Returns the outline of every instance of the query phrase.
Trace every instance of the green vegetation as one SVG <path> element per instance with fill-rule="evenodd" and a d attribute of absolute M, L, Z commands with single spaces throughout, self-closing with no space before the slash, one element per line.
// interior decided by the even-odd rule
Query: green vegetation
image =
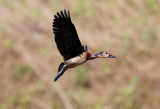
<path fill-rule="evenodd" d="M 70 90 L 68 92 L 67 90 L 67 95 L 71 100 L 73 104 L 74 102 L 76 109 L 81 109 L 82 107 L 82 103 L 78 101 L 77 100 L 76 96 L 73 94 L 74 92 Z"/>
<path fill-rule="evenodd" d="M 111 68 L 108 66 L 104 66 L 103 68 L 103 72 L 107 74 L 110 74 L 111 72 Z"/>
<path fill-rule="evenodd" d="M 32 68 L 28 67 L 30 66 L 22 65 L 20 65 L 16 67 L 15 68 L 13 72 L 13 73 L 16 78 L 20 78 L 25 75 L 29 75 L 33 74 L 33 72 Z"/>
<path fill-rule="evenodd" d="M 91 18 L 95 16 L 96 12 L 96 11 L 93 5 L 92 4 L 92 0 L 80 0 L 82 1 L 78 1 L 75 6 L 72 7 L 73 13 L 78 14 L 82 14 L 82 12 L 84 16 L 88 18 Z"/>
<path fill-rule="evenodd" d="M 137 96 L 135 91 L 137 83 L 138 83 L 138 78 L 136 77 L 134 77 L 131 81 L 129 85 L 129 86 L 124 89 L 123 90 L 121 94 L 117 96 L 116 97 L 114 103 L 114 109 L 140 109 L 140 103 L 138 101 Z"/>
<path fill-rule="evenodd" d="M 136 98 L 135 95 L 132 95 L 127 93 L 126 94 L 122 94 L 122 95 L 118 97 L 120 98 L 117 98 L 115 102 L 115 106 L 114 109 L 140 109 L 140 104 L 138 103 Z"/>
<path fill-rule="evenodd" d="M 13 105 L 17 107 L 20 107 L 22 109 L 30 109 L 31 99 L 29 96 L 25 95 L 18 95 L 14 97 L 13 100 Z"/>
<path fill-rule="evenodd" d="M 37 96 L 41 95 L 45 93 L 45 89 L 46 87 L 44 83 L 39 82 L 33 86 L 29 89 L 29 94 L 36 96 Z"/>
<path fill-rule="evenodd" d="M 158 0 L 145 0 L 146 4 L 147 4 L 149 9 L 153 9 L 157 4 L 158 2 Z"/>
<path fill-rule="evenodd" d="M 51 105 L 51 109 L 64 109 L 60 106 L 62 105 L 58 102 L 54 101 Z"/>
<path fill-rule="evenodd" d="M 42 49 L 41 47 L 41 51 L 44 55 L 48 55 L 50 52 L 49 48 L 45 47 L 43 47 Z"/>
<path fill-rule="evenodd" d="M 94 107 L 94 109 L 103 109 L 103 106 L 100 104 L 95 104 Z"/>
<path fill-rule="evenodd" d="M 6 1 L 7 0 L 1 0 L 0 2 L 0 6 L 5 5 Z"/>
<path fill-rule="evenodd" d="M 77 71 L 77 74 L 75 79 L 75 83 L 78 85 L 85 86 L 87 82 L 87 74 L 88 70 L 87 69 L 83 67 L 79 67 Z"/>
<path fill-rule="evenodd" d="M 7 48 L 12 49 L 14 48 L 14 45 L 12 41 L 10 40 L 6 40 L 3 44 L 3 46 Z"/>

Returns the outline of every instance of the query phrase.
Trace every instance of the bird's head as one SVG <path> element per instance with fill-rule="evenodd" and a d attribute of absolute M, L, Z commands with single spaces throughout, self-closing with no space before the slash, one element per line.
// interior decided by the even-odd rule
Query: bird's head
<path fill-rule="evenodd" d="M 101 53 L 94 55 L 98 58 L 116 58 L 116 57 L 106 52 L 99 52 Z"/>

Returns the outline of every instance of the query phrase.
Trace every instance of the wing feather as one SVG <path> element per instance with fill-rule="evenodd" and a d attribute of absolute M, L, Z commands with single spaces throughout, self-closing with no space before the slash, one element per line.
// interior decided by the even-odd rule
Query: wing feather
<path fill-rule="evenodd" d="M 70 18 L 70 14 L 68 10 L 68 14 L 65 9 L 64 12 L 60 11 L 60 14 L 58 11 L 57 14 L 58 15 L 54 15 L 53 28 L 53 32 L 55 35 L 55 41 L 57 45 L 57 47 L 60 53 L 63 57 L 65 61 L 78 55 L 82 53 L 83 51 L 84 53 L 84 49 L 79 39 L 77 34 L 76 29 Z"/>

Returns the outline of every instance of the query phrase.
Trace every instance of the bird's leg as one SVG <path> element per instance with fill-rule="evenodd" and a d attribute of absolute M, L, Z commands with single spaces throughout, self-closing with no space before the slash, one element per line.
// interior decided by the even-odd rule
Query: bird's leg
<path fill-rule="evenodd" d="M 59 71 L 55 77 L 54 81 L 55 81 L 60 77 L 63 75 L 66 70 L 66 68 L 65 70 L 66 65 L 63 65 L 63 66 L 60 71 Z"/>

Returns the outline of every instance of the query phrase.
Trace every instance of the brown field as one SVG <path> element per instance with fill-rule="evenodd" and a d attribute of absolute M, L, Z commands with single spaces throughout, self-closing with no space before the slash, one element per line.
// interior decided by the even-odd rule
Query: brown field
<path fill-rule="evenodd" d="M 0 3 L 0 109 L 160 109 L 160 0 L 78 0 L 13 0 L 1 0 Z M 52 31 L 52 23 L 54 15 L 58 11 L 63 10 L 64 9 L 70 10 L 72 21 L 75 25 L 82 44 L 87 45 L 89 50 L 94 53 L 97 53 L 104 50 L 116 56 L 116 59 L 99 59 L 88 62 L 74 69 L 69 70 L 56 82 L 52 81 L 57 72 L 57 69 L 62 59 L 57 49 Z"/>

